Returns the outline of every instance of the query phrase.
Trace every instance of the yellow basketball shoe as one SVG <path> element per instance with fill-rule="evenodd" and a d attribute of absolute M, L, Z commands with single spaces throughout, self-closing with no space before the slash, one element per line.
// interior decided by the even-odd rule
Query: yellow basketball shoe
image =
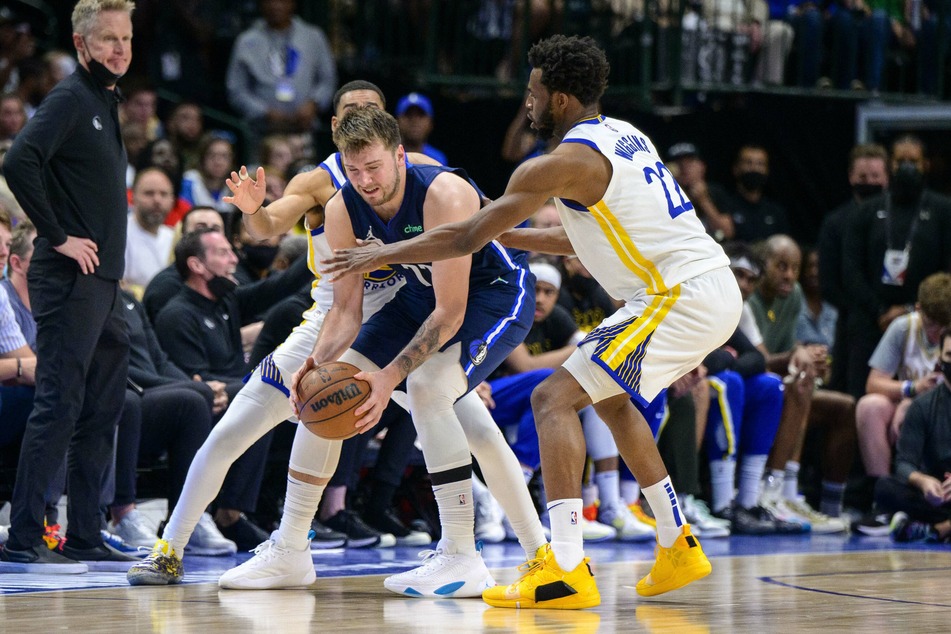
<path fill-rule="evenodd" d="M 649 574 L 638 582 L 636 590 L 640 596 L 653 596 L 675 590 L 706 576 L 711 572 L 712 567 L 696 537 L 691 534 L 689 525 L 684 524 L 680 535 L 671 547 L 665 548 L 657 544 L 655 548 L 656 560 Z"/>
<path fill-rule="evenodd" d="M 585 558 L 576 568 L 569 572 L 561 570 L 548 543 L 538 549 L 535 559 L 529 561 L 518 568 L 525 573 L 519 580 L 508 586 L 497 586 L 486 589 L 482 595 L 485 602 L 494 607 L 517 608 L 580 609 L 598 606 L 601 600 L 589 563 L 589 559 Z"/>

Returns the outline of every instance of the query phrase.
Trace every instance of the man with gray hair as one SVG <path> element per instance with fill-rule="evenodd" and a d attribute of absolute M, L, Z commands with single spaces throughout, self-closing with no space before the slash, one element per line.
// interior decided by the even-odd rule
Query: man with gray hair
<path fill-rule="evenodd" d="M 0 553 L 0 572 L 82 573 L 89 568 L 83 561 L 135 561 L 103 543 L 101 535 L 100 493 L 105 472 L 113 457 L 115 429 L 122 409 L 127 376 L 129 339 L 119 300 L 119 280 L 123 277 L 127 206 L 125 184 L 126 154 L 119 131 L 116 82 L 130 68 L 133 2 L 126 0 L 80 0 L 72 10 L 73 40 L 80 67 L 51 91 L 6 155 L 4 171 L 10 187 L 38 231 L 28 277 L 33 314 L 37 322 L 37 364 L 34 409 L 26 425 L 12 502 L 10 538 Z M 49 466 L 59 464 L 68 451 L 68 542 L 55 552 L 44 544 L 44 493 L 56 473 Z"/>

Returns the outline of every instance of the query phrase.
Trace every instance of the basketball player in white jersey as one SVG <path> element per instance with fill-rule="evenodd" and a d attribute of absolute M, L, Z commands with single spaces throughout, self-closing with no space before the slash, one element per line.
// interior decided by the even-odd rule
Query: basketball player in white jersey
<path fill-rule="evenodd" d="M 228 199 L 245 214 L 245 221 L 252 236 L 262 238 L 286 233 L 304 215 L 309 236 L 308 261 L 315 278 L 312 294 L 315 303 L 288 339 L 259 364 L 193 460 L 180 498 L 159 541 L 146 559 L 130 568 L 127 577 L 131 585 L 163 585 L 179 583 L 185 574 L 180 556 L 203 512 L 216 496 L 231 464 L 253 443 L 294 413 L 288 398 L 291 378 L 309 355 L 334 297 L 331 282 L 321 277 L 315 263 L 331 255 L 323 229 L 323 206 L 346 181 L 337 154 L 333 154 L 316 169 L 293 177 L 282 198 L 264 207 L 266 182 L 262 168 L 252 181 L 243 167 L 228 182 L 235 196 Z M 316 580 L 307 534 L 324 490 L 338 462 L 341 441 L 323 441 L 300 424 L 296 432 L 291 451 L 286 496 L 280 528 L 255 550 L 255 557 L 222 575 L 218 585 L 225 588 L 264 589 L 307 586 Z M 487 483 L 502 505 L 515 514 L 512 524 L 526 553 L 534 552 L 546 539 L 516 458 L 479 397 L 473 391 L 454 405 L 472 452 L 491 481 Z M 405 281 L 387 267 L 364 276 L 364 320 L 368 319 L 396 294 Z M 385 107 L 382 91 L 372 83 L 357 80 L 340 87 L 335 96 L 332 129 L 349 109 L 361 106 Z M 434 163 L 422 154 L 408 154 L 411 162 Z M 328 453 L 321 445 L 330 443 L 332 450 Z M 318 465 L 314 456 L 326 456 Z"/>
<path fill-rule="evenodd" d="M 533 392 L 533 402 L 552 529 L 551 543 L 539 549 L 526 574 L 514 584 L 486 589 L 483 599 L 492 606 L 574 609 L 598 606 L 601 598 L 583 551 L 581 485 L 586 445 L 576 411 L 592 403 L 615 437 L 619 450 L 643 489 L 657 520 L 656 563 L 636 587 L 638 594 L 651 596 L 674 590 L 708 574 L 712 567 L 683 519 L 675 493 L 645 419 L 634 406 L 649 404 L 671 383 L 699 365 L 707 353 L 725 342 L 739 321 L 742 299 L 723 250 L 706 234 L 690 203 L 646 136 L 627 122 L 600 116 L 597 104 L 606 86 L 609 65 L 593 39 L 557 35 L 532 47 L 528 58 L 532 66 L 526 103 L 533 128 L 543 137 L 555 136 L 561 141 L 553 152 L 520 164 L 510 180 L 504 195 L 464 222 L 442 225 L 411 240 L 372 248 L 360 247 L 338 251 L 324 272 L 337 276 L 376 269 L 385 264 L 435 261 L 470 253 L 525 219 L 554 196 L 570 244 L 587 269 L 613 297 L 627 304 L 590 333 L 563 366 Z M 560 253 L 556 244 L 516 244 L 509 238 L 507 244 L 537 251 Z"/>

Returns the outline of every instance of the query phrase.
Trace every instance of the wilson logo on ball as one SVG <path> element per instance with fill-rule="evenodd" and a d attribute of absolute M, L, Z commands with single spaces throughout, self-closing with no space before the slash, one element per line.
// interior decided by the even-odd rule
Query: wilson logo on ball
<path fill-rule="evenodd" d="M 329 395 L 322 397 L 318 400 L 309 404 L 310 408 L 316 413 L 331 405 L 338 407 L 347 401 L 361 398 L 364 393 L 356 383 L 351 383 L 345 387 L 336 391 Z"/>

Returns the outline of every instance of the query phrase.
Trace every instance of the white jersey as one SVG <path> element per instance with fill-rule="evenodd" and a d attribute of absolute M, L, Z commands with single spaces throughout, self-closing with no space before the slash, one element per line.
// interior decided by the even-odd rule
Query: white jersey
<path fill-rule="evenodd" d="M 611 179 L 601 201 L 590 207 L 565 199 L 555 199 L 556 206 L 574 250 L 587 269 L 609 294 L 618 300 L 628 300 L 640 291 L 650 295 L 663 294 L 684 281 L 730 264 L 723 250 L 705 231 L 693 208 L 670 172 L 663 164 L 653 144 L 644 134 L 627 122 L 600 116 L 578 122 L 566 135 L 561 143 L 580 143 L 593 148 L 610 160 L 613 168 Z"/>
<path fill-rule="evenodd" d="M 315 277 L 311 293 L 316 310 L 326 313 L 331 307 L 333 300 L 333 285 L 329 278 L 322 277 L 318 266 L 321 260 L 328 259 L 333 255 L 322 227 L 312 228 L 308 227 L 308 266 Z M 378 270 L 364 274 L 363 322 L 367 320 L 395 295 L 397 291 L 404 283 L 403 276 L 389 266 Z M 334 153 L 322 162 L 317 169 L 324 169 L 329 173 L 335 189 L 339 190 L 347 181 L 340 160 L 339 153 Z"/>
<path fill-rule="evenodd" d="M 917 380 L 928 375 L 935 370 L 937 364 L 940 360 L 941 346 L 930 342 L 927 336 L 920 312 L 916 310 L 908 315 L 897 318 L 908 320 L 907 333 L 902 350 L 901 363 L 899 370 L 899 378 L 903 380 Z"/>

